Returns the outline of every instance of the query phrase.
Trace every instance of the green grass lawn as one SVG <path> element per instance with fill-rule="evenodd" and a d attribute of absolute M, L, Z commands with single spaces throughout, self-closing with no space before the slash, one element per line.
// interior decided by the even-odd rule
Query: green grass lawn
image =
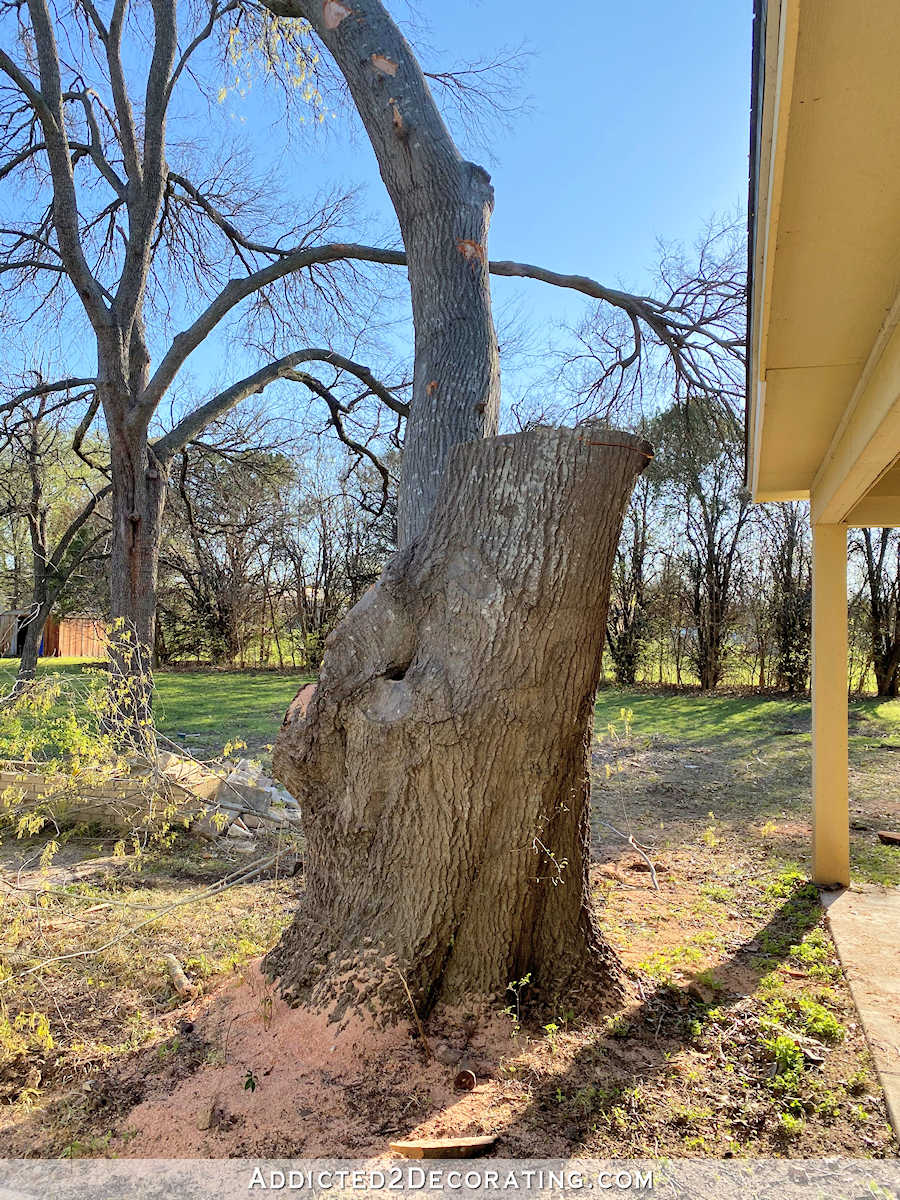
<path fill-rule="evenodd" d="M 251 754 L 266 753 L 266 747 L 273 742 L 287 707 L 297 691 L 313 677 L 300 673 L 278 673 L 271 671 L 231 671 L 200 670 L 189 672 L 158 671 L 155 675 L 155 713 L 160 733 L 198 755 L 216 755 L 227 742 L 245 742 Z M 98 662 L 80 659 L 43 659 L 39 665 L 39 672 L 61 672 L 72 675 L 99 668 Z M 14 679 L 15 661 L 0 659 L 0 692 L 6 691 Z"/>
<path fill-rule="evenodd" d="M 737 839 L 748 836 L 767 851 L 773 867 L 808 872 L 811 843 L 811 707 L 809 701 L 749 695 L 705 695 L 654 690 L 604 688 L 597 693 L 594 810 L 619 827 L 632 827 L 639 841 L 672 835 L 688 838 L 690 828 L 707 829 L 712 840 L 721 832 Z M 851 869 L 855 881 L 900 885 L 900 851 L 877 840 L 878 829 L 900 829 L 900 702 L 867 698 L 848 705 Z"/>
<path fill-rule="evenodd" d="M 654 735 L 675 741 L 699 743 L 718 738 L 740 740 L 769 735 L 778 726 L 800 724 L 809 730 L 810 702 L 760 696 L 716 695 L 607 687 L 599 690 L 595 712 L 595 728 L 599 736 L 603 735 L 609 723 L 622 727 L 621 712 L 623 708 L 631 711 L 633 731 L 644 736 Z"/>
<path fill-rule="evenodd" d="M 788 733 L 810 734 L 811 706 L 809 700 L 753 695 L 717 695 L 608 687 L 599 690 L 595 712 L 595 729 L 602 735 L 610 722 L 621 726 L 621 708 L 631 709 L 633 727 L 636 732 L 691 743 L 701 743 L 724 738 L 736 742 L 774 737 Z M 852 701 L 848 706 L 851 742 L 871 736 L 882 738 L 896 732 L 900 746 L 900 701 L 885 701 L 872 697 Z"/>
<path fill-rule="evenodd" d="M 616 778 L 609 783 L 619 804 L 641 814 L 644 821 L 672 815 L 668 794 L 679 797 L 673 806 L 684 822 L 705 821 L 709 812 L 738 828 L 755 820 L 792 822 L 798 829 L 782 846 L 784 863 L 806 869 L 809 844 L 811 742 L 809 701 L 753 695 L 680 693 L 661 690 L 604 688 L 597 694 L 595 732 L 600 754 L 615 764 Z M 201 670 L 189 672 L 158 671 L 156 675 L 156 716 L 161 734 L 199 758 L 219 755 L 227 743 L 244 742 L 249 754 L 266 759 L 286 709 L 298 689 L 312 677 L 298 672 Z M 900 702 L 870 698 L 849 704 L 851 818 L 857 825 L 852 841 L 853 867 L 857 878 L 900 884 L 900 853 L 877 842 L 875 830 L 900 827 L 900 756 Z M 98 665 L 81 660 L 42 660 L 40 671 L 76 674 Z M 15 664 L 9 659 L 0 663 L 0 690 L 10 685 Z"/>
<path fill-rule="evenodd" d="M 604 687 L 597 696 L 592 762 L 591 888 L 602 933 L 642 982 L 640 1006 L 570 1023 L 567 1008 L 520 1032 L 484 1074 L 485 1118 L 502 1136 L 501 1153 L 549 1156 L 754 1155 L 891 1154 L 896 1148 L 863 1036 L 814 887 L 807 883 L 811 845 L 810 706 L 807 701 L 734 694 L 710 695 Z M 189 840 L 146 850 L 139 875 L 115 873 L 113 839 L 75 833 L 62 843 L 57 868 L 97 857 L 97 877 L 59 887 L 44 908 L 24 892 L 7 897 L 7 947 L 20 965 L 62 954 L 42 975 L 21 975 L 0 1014 L 0 1154 L 104 1154 L 127 1144 L 139 1077 L 158 1091 L 173 1088 L 191 1072 L 219 1072 L 227 1061 L 229 1022 L 218 1015 L 196 1042 L 172 1033 L 181 998 L 169 987 L 162 954 L 173 953 L 212 1007 L 237 970 L 272 944 L 298 904 L 303 873 L 251 882 L 177 909 L 192 890 L 235 869 L 236 851 Z M 239 739 L 264 759 L 289 701 L 308 677 L 296 673 L 201 671 L 156 673 L 156 714 L 162 732 L 187 751 L 204 757 Z M 900 884 L 900 851 L 879 843 L 876 830 L 899 825 L 900 703 L 869 700 L 849 705 L 853 881 Z M 429 1137 L 445 1127 L 442 1105 L 416 1098 L 394 1047 L 387 1067 L 354 1066 L 354 1095 L 362 1087 L 378 1116 Z M 38 886 L 42 834 L 32 838 L 3 837 L 0 870 Z M 799 1056 L 788 1094 L 773 1067 L 772 1022 Z M 128 903 L 159 906 L 160 921 L 127 933 Z M 658 891 L 634 848 L 620 830 L 646 848 L 658 874 Z M 42 672 L 81 673 L 84 662 L 43 662 Z M 223 1153 L 246 1152 L 240 1123 Z M 816 1056 L 808 1068 L 798 1045 L 807 1046 L 814 1031 Z M 363 1106 L 359 1137 L 372 1137 L 373 1120 Z M 0 664 L 0 690 L 13 678 L 9 661 Z M 284 1140 L 265 1144 L 259 1152 L 277 1157 Z M 315 1095 L 318 1106 L 334 1082 L 329 1075 Z M 254 1104 L 269 1095 L 265 1078 Z"/>
<path fill-rule="evenodd" d="M 262 751 L 273 742 L 286 710 L 297 691 L 313 677 L 299 673 L 198 671 L 189 673 L 159 672 L 156 677 L 156 710 L 159 729 L 169 738 L 191 749 L 198 746 L 210 752 L 220 751 L 225 742 L 243 741 L 252 752 Z"/>

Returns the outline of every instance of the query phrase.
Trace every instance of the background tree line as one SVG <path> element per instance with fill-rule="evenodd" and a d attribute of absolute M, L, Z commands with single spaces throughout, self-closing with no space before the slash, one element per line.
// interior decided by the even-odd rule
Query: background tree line
<path fill-rule="evenodd" d="M 288 438 L 252 414 L 220 424 L 182 452 L 169 480 L 161 545 L 156 660 L 159 665 L 209 663 L 226 667 L 266 666 L 317 670 L 325 638 L 380 573 L 396 542 L 396 505 L 393 484 L 384 498 L 382 477 L 372 464 L 363 467 L 328 443 Z M 689 405 L 674 404 L 640 425 L 656 451 L 655 461 L 640 479 L 628 508 L 616 558 L 607 631 L 604 675 L 619 684 L 757 688 L 801 694 L 810 686 L 811 547 L 808 506 L 800 502 L 751 506 L 742 483 L 740 425 L 719 406 L 696 399 Z M 107 496 L 71 446 L 71 430 L 37 403 L 27 419 L 7 428 L 0 516 L 0 592 L 9 606 L 108 616 L 109 522 Z M 851 692 L 896 696 L 900 682 L 900 534 L 897 530 L 853 530 L 850 537 L 849 684 Z M 385 458 L 395 480 L 399 451 Z"/>
<path fill-rule="evenodd" d="M 752 505 L 742 482 L 742 428 L 729 414 L 697 400 L 685 407 L 676 404 L 645 423 L 647 436 L 657 449 L 656 459 L 638 484 L 627 511 L 615 564 L 607 633 L 607 675 L 620 684 L 670 684 L 711 689 L 724 685 L 803 694 L 810 683 L 811 535 L 807 502 Z M 849 689 L 895 697 L 900 681 L 900 531 L 888 529 L 851 530 L 849 541 Z"/>

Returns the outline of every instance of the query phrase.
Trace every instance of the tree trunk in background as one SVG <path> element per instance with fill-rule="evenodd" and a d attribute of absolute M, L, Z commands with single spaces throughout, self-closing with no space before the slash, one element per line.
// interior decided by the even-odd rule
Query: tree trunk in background
<path fill-rule="evenodd" d="M 613 559 L 631 486 L 649 459 L 649 446 L 637 436 L 585 428 L 543 429 L 458 446 L 452 453 L 435 509 L 424 535 L 394 557 L 383 575 L 329 638 L 316 692 L 298 697 L 285 719 L 274 753 L 275 772 L 301 801 L 308 848 L 306 893 L 299 914 L 266 963 L 290 998 L 344 1006 L 368 1000 L 394 1011 L 409 1010 L 400 976 L 406 980 L 420 1013 L 471 993 L 497 995 L 530 972 L 536 993 L 572 1000 L 582 988 L 613 1003 L 623 996 L 621 969 L 594 926 L 588 881 L 590 835 L 588 755 Z"/>
<path fill-rule="evenodd" d="M 150 720 L 152 696 L 152 661 L 155 638 L 158 562 L 167 472 L 139 432 L 129 428 L 127 418 L 113 425 L 107 410 L 113 490 L 113 526 L 110 565 L 111 627 L 109 653 L 113 705 L 126 739 L 140 742 Z"/>
<path fill-rule="evenodd" d="M 886 564 L 887 554 L 895 540 L 893 531 L 890 527 L 877 530 L 866 528 L 862 530 L 869 589 L 869 606 L 872 665 L 876 681 L 876 690 L 879 697 L 896 697 L 898 693 L 898 674 L 900 670 L 900 570 L 900 547 L 896 551 L 896 563 L 893 578 Z"/>
<path fill-rule="evenodd" d="M 17 695 L 25 684 L 36 676 L 41 641 L 52 603 L 49 593 L 47 574 L 48 552 L 46 534 L 46 515 L 38 473 L 38 463 L 36 456 L 29 462 L 33 480 L 33 507 L 28 516 L 33 558 L 32 583 L 30 603 L 31 615 L 26 627 L 14 691 Z"/>
<path fill-rule="evenodd" d="M 633 686 L 646 649 L 648 626 L 646 599 L 646 582 L 649 530 L 649 495 L 645 479 L 637 489 L 627 510 L 625 526 L 629 533 L 624 532 L 615 559 L 607 625 L 607 641 L 614 664 L 616 681 L 619 686 Z"/>
<path fill-rule="evenodd" d="M 50 614 L 50 605 L 45 602 L 30 619 L 26 627 L 25 637 L 22 644 L 20 660 L 16 681 L 16 691 L 27 682 L 35 678 L 37 671 L 37 667 L 41 642 L 48 618 Z"/>
<path fill-rule="evenodd" d="M 876 681 L 876 691 L 878 697 L 896 698 L 898 691 L 898 654 L 881 654 L 877 650 L 872 662 Z"/>

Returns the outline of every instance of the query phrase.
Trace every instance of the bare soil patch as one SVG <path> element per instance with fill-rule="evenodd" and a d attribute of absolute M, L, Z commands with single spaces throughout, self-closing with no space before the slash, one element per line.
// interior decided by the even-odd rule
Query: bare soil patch
<path fill-rule="evenodd" d="M 40 1045 L 32 1028 L 17 1031 L 29 1042 L 23 1053 L 7 1052 L 0 1073 L 0 1153 L 11 1155 L 385 1156 L 397 1138 L 497 1134 L 497 1156 L 891 1155 L 898 1152 L 865 1041 L 815 893 L 802 874 L 810 835 L 804 753 L 784 752 L 800 738 L 774 736 L 756 746 L 727 742 L 691 746 L 638 735 L 603 741 L 596 750 L 594 895 L 604 930 L 632 972 L 635 1001 L 614 1016 L 529 1011 L 527 984 L 505 998 L 485 1011 L 437 1015 L 428 1023 L 429 1059 L 411 1021 L 382 1031 L 361 1021 L 330 1025 L 324 1015 L 286 1008 L 253 965 L 294 910 L 303 878 L 260 880 L 183 910 L 89 964 L 62 964 L 4 987 L 3 1011 L 12 1026 L 18 1013 L 45 1015 L 54 1045 Z M 64 885 L 97 904 L 78 903 L 77 937 L 100 940 L 125 923 L 113 899 L 155 900 L 187 893 L 230 865 L 173 850 L 136 876 Z M 6 895 L 4 953 L 36 956 L 67 944 L 75 928 L 72 904 L 58 896 L 23 906 Z M 866 751 L 858 820 L 880 818 L 895 766 L 891 754 Z M 186 1002 L 173 995 L 159 960 L 164 952 L 175 952 L 200 993 Z M 609 824 L 641 841 L 657 866 L 658 893 L 640 855 L 609 829 Z M 453 1084 L 462 1067 L 475 1075 L 474 1091 L 457 1091 Z"/>

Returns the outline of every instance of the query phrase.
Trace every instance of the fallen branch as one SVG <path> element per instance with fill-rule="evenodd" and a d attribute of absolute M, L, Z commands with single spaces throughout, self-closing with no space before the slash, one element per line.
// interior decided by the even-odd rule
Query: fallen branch
<path fill-rule="evenodd" d="M 157 910 L 150 916 L 118 934 L 101 946 L 51 957 L 27 969 L 0 980 L 0 987 L 35 973 L 55 963 L 91 957 L 103 953 L 126 938 L 177 908 L 211 898 L 235 887 L 248 882 L 277 862 L 290 848 L 286 847 L 275 854 L 260 860 L 239 872 L 235 872 L 200 892 L 180 899 Z M 0 956 L 6 956 L 6 951 L 0 948 Z M 30 889 L 18 888 L 16 890 L 28 891 Z M 96 902 L 96 897 L 91 897 L 92 902 Z M 8 881 L 2 881 L 10 888 Z"/>
<path fill-rule="evenodd" d="M 647 864 L 650 872 L 654 889 L 659 893 L 660 889 L 654 865 L 646 851 L 636 840 L 633 835 L 623 833 L 606 820 L 598 818 L 599 821 L 613 832 L 624 840 L 638 852 Z"/>

